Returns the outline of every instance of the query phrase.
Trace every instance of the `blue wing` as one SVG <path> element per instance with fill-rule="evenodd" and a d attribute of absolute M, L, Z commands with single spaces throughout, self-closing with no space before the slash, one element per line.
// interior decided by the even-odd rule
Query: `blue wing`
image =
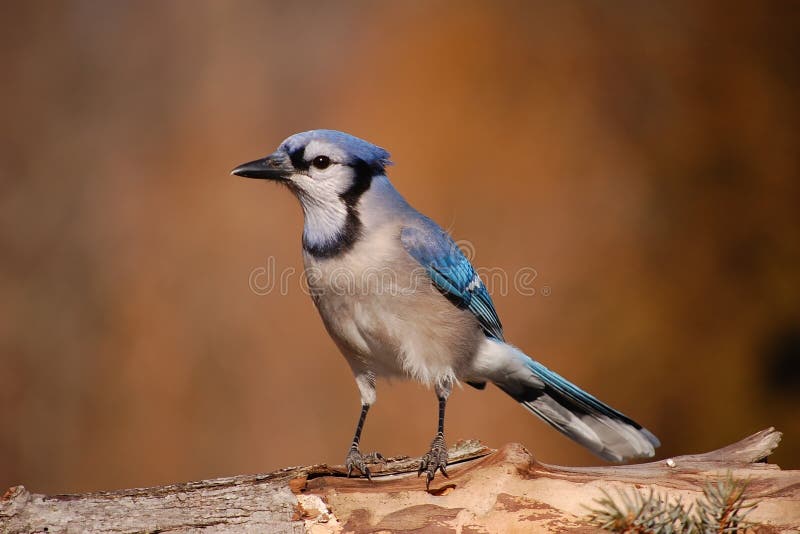
<path fill-rule="evenodd" d="M 426 218 L 424 226 L 404 227 L 400 235 L 401 242 L 405 249 L 425 270 L 437 289 L 456 305 L 467 309 L 473 313 L 487 336 L 503 341 L 502 327 L 487 289 L 468 260 L 449 236 L 431 220 Z"/>

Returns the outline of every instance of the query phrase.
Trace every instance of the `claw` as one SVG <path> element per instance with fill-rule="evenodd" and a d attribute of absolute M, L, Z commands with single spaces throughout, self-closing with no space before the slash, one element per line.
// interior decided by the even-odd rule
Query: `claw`
<path fill-rule="evenodd" d="M 382 461 L 384 461 L 383 456 L 379 453 L 371 453 L 365 456 L 356 448 L 351 448 L 349 451 L 345 461 L 345 466 L 347 469 L 347 477 L 350 477 L 354 468 L 359 470 L 361 474 L 371 481 L 371 472 L 366 463 L 376 463 L 368 461 L 371 458 L 378 458 Z"/>
<path fill-rule="evenodd" d="M 426 474 L 426 489 L 429 489 L 430 483 L 434 479 L 437 470 L 441 472 L 445 478 L 449 478 L 446 469 L 448 457 L 447 451 L 443 436 L 440 433 L 432 442 L 430 450 L 421 458 L 418 473 L 418 478 L 424 471 Z"/>

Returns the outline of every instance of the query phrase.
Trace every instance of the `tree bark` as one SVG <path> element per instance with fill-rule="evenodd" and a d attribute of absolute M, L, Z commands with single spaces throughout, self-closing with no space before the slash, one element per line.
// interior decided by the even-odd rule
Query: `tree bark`
<path fill-rule="evenodd" d="M 597 530 L 586 522 L 587 507 L 597 507 L 595 500 L 607 492 L 634 487 L 646 491 L 651 488 L 670 498 L 681 497 L 685 503 L 699 497 L 708 482 L 727 476 L 749 480 L 746 496 L 759 504 L 746 518 L 769 532 L 797 532 L 800 527 L 800 471 L 785 471 L 763 461 L 779 443 L 781 434 L 770 428 L 717 451 L 636 465 L 599 467 L 563 467 L 538 463 L 522 445 L 510 444 L 494 451 L 475 441 L 460 442 L 450 450 L 449 478 L 437 477 L 426 492 L 424 480 L 415 476 L 419 459 L 397 458 L 372 466 L 373 481 L 348 477 L 341 466 L 318 465 L 283 469 L 269 474 L 233 477 L 142 489 L 55 496 L 32 494 L 21 486 L 11 487 L 0 499 L 0 529 L 3 533 L 58 532 L 274 532 L 278 533 L 379 532 L 552 532 L 576 529 L 587 533 Z"/>

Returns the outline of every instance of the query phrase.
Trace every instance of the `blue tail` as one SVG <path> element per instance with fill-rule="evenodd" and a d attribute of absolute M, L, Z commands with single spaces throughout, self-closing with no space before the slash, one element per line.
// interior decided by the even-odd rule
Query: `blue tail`
<path fill-rule="evenodd" d="M 605 404 L 531 358 L 514 349 L 517 365 L 522 363 L 524 368 L 508 374 L 503 382 L 496 382 L 498 386 L 529 410 L 564 434 L 606 460 L 618 462 L 631 458 L 652 457 L 660 443 L 653 434 L 625 415 Z"/>

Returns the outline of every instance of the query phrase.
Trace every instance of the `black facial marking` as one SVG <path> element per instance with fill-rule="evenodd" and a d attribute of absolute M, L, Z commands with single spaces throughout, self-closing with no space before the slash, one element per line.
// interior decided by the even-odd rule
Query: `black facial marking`
<path fill-rule="evenodd" d="M 369 165 L 359 158 L 352 166 L 355 171 L 353 184 L 343 193 L 340 196 L 348 208 L 348 214 L 352 209 L 354 210 L 362 194 L 367 191 L 371 185 L 372 177 L 382 171 L 382 169 L 376 172 L 375 168 Z"/>
<path fill-rule="evenodd" d="M 307 243 L 304 238 L 303 249 L 316 258 L 329 258 L 337 256 L 350 250 L 361 237 L 363 228 L 357 207 L 361 197 L 370 187 L 373 176 L 383 172 L 383 168 L 379 166 L 372 166 L 360 159 L 351 165 L 355 172 L 353 184 L 344 192 L 340 194 L 340 198 L 346 206 L 347 214 L 344 226 L 334 238 L 328 242 L 321 245 Z"/>
<path fill-rule="evenodd" d="M 305 147 L 303 146 L 292 151 L 289 155 L 291 161 L 295 169 L 300 170 L 307 171 L 309 168 L 309 163 L 304 159 Z"/>

